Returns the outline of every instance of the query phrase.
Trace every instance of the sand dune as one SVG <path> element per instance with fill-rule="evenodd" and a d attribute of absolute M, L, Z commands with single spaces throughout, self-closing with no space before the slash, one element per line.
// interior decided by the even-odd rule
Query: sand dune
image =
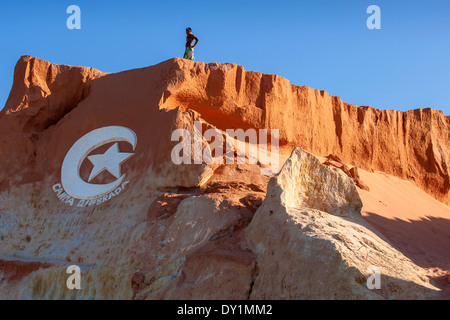
<path fill-rule="evenodd" d="M 448 280 L 450 273 L 450 207 L 436 200 L 417 187 L 413 182 L 400 179 L 396 177 L 379 172 L 371 173 L 363 170 L 359 170 L 361 178 L 370 188 L 370 192 L 359 189 L 363 204 L 362 214 L 366 220 L 386 237 L 389 242 L 419 266 L 426 268 L 429 274 L 440 288 L 444 290 L 447 296 L 450 297 L 450 284 Z"/>

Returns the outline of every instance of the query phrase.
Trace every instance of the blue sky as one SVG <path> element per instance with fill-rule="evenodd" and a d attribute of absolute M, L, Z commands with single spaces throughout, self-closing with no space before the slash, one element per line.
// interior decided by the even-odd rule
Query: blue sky
<path fill-rule="evenodd" d="M 242 65 L 248 70 L 281 75 L 296 85 L 304 85 L 324 90 L 331 94 L 340 96 L 344 101 L 359 105 L 369 105 L 377 108 L 404 110 L 429 107 L 441 110 L 450 116 L 450 0 L 411 1 L 401 0 L 318 0 L 266 1 L 262 0 L 194 1 L 86 1 L 82 0 L 58 1 L 25 0 L 2 2 L 0 9 L 0 38 L 2 44 L 0 54 L 0 109 L 4 106 L 12 84 L 14 66 L 21 55 L 28 54 L 54 63 L 89 66 L 107 72 L 115 72 L 152 65 L 183 54 L 185 37 L 184 27 L 190 26 L 200 39 L 196 52 L 196 60 L 206 62 L 230 62 Z M 81 30 L 66 29 L 67 7 L 73 3 L 81 8 Z M 367 7 L 374 4 L 381 8 L 381 30 L 370 30 L 366 27 Z"/>

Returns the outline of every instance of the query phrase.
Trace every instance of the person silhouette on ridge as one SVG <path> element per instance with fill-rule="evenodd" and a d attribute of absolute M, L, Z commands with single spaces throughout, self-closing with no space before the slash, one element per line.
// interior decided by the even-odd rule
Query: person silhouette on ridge
<path fill-rule="evenodd" d="M 194 57 L 194 47 L 198 44 L 199 40 L 196 36 L 192 34 L 192 30 L 189 26 L 187 29 L 186 27 L 186 35 L 187 33 L 186 39 L 185 52 L 183 58 L 192 60 L 196 59 Z M 195 40 L 195 45 L 194 43 Z"/>

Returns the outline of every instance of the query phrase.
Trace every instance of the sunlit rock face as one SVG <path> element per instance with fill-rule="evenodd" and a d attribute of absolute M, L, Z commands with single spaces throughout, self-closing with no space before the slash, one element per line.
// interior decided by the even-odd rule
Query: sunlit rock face
<path fill-rule="evenodd" d="M 259 299 L 422 299 L 433 296 L 436 292 L 425 273 L 413 263 L 376 234 L 371 226 L 363 220 L 360 214 L 362 203 L 354 182 L 341 170 L 324 165 L 313 155 L 300 148 L 296 148 L 279 173 L 269 181 L 266 197 L 246 231 L 249 246 L 256 255 L 257 270 L 254 276 L 251 298 Z M 380 281 L 384 284 L 380 290 L 370 290 L 367 286 L 367 270 L 372 266 L 378 266 L 382 275 Z"/>
<path fill-rule="evenodd" d="M 174 164 L 172 151 L 181 141 L 172 141 L 174 130 L 185 129 L 193 138 L 198 132 L 194 122 L 202 121 L 201 131 L 213 128 L 224 134 L 226 129 L 279 129 L 282 151 L 298 146 L 320 155 L 335 154 L 344 161 L 367 169 L 380 170 L 405 178 L 414 177 L 418 185 L 438 199 L 448 203 L 448 119 L 435 110 L 421 110 L 404 113 L 383 111 L 349 105 L 320 91 L 291 85 L 281 77 L 245 71 L 242 67 L 231 64 L 210 64 L 174 59 L 147 68 L 108 74 L 89 68 L 57 65 L 26 56 L 17 63 L 11 94 L 0 116 L 0 298 L 25 299 L 136 299 L 369 298 L 423 298 L 433 294 L 436 289 L 428 283 L 421 270 L 377 235 L 360 217 L 362 203 L 353 181 L 341 170 L 329 168 L 303 149 L 295 149 L 276 177 L 260 175 L 262 164 L 209 164 L 196 162 L 196 150 L 203 150 L 208 143 L 203 139 L 192 145 L 189 164 Z M 365 288 L 366 268 L 377 264 L 388 287 L 374 292 Z M 70 290 L 67 286 L 67 266 L 76 265 L 81 269 L 81 290 Z M 97 130 L 111 127 L 122 128 L 117 130 Z"/>

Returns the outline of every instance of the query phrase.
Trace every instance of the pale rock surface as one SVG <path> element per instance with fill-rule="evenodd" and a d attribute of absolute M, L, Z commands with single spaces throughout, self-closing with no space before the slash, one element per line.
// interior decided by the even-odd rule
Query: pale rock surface
<path fill-rule="evenodd" d="M 246 232 L 251 251 L 256 252 L 257 268 L 250 298 L 256 299 L 425 299 L 437 294 L 437 289 L 431 285 L 424 271 L 419 268 L 375 233 L 370 225 L 361 218 L 362 203 L 353 181 L 340 170 L 323 165 L 316 157 L 300 148 L 296 148 L 280 172 L 269 181 L 266 198 L 256 213 Z M 381 272 L 381 290 L 369 290 L 366 285 L 367 269 L 371 266 L 377 266 Z M 305 194 L 311 194 L 313 201 L 305 201 Z M 319 193 L 320 197 L 314 196 Z"/>

